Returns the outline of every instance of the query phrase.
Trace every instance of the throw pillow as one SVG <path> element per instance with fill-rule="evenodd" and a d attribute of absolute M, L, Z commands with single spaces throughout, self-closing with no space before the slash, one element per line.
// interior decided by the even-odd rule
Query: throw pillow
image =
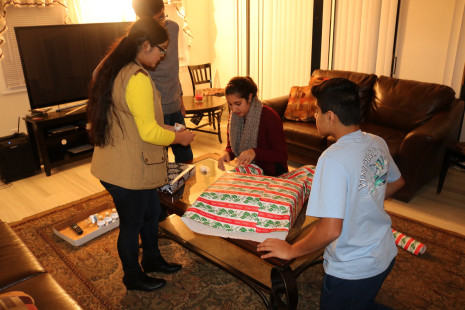
<path fill-rule="evenodd" d="M 33 298 L 29 295 L 23 292 L 19 291 L 14 291 L 0 294 L 0 310 L 14 309 L 17 310 L 37 310 L 37 308 L 35 307 Z"/>
<path fill-rule="evenodd" d="M 284 118 L 288 120 L 297 121 L 307 122 L 311 121 L 315 121 L 314 115 L 316 111 L 316 107 L 315 105 L 316 99 L 312 96 L 311 92 L 311 88 L 315 85 L 317 85 L 327 79 L 322 77 L 312 77 L 308 86 L 298 87 L 300 86 L 293 86 L 290 91 L 289 100 L 284 114 Z"/>

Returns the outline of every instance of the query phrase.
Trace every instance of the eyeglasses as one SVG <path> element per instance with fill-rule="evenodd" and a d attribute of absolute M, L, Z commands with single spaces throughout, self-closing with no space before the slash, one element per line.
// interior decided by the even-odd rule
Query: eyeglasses
<path fill-rule="evenodd" d="M 163 12 L 159 18 L 158 18 L 160 22 L 164 22 L 168 16 L 169 15 L 164 13 L 166 12 Z"/>
<path fill-rule="evenodd" d="M 164 48 L 156 44 L 155 45 L 160 51 L 160 55 L 163 56 L 166 54 L 167 50 Z"/>

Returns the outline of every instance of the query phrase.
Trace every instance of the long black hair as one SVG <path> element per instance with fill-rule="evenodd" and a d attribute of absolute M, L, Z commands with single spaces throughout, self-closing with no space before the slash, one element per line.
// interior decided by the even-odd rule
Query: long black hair
<path fill-rule="evenodd" d="M 103 146 L 112 142 L 109 133 L 109 123 L 108 116 L 113 113 L 119 123 L 119 119 L 115 112 L 112 97 L 112 93 L 114 81 L 121 69 L 129 63 L 134 62 L 141 46 L 147 40 L 152 47 L 158 44 L 162 44 L 168 40 L 168 35 L 166 29 L 159 24 L 159 22 L 149 17 L 143 17 L 136 21 L 131 27 L 127 36 L 121 38 L 115 43 L 97 68 L 89 88 L 89 100 L 87 108 L 87 117 L 90 124 L 89 135 L 93 144 L 97 146 Z"/>

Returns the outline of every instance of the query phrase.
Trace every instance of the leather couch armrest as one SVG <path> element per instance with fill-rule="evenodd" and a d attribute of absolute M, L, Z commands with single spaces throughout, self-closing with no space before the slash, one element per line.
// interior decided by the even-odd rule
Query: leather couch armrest
<path fill-rule="evenodd" d="M 289 95 L 285 95 L 287 96 L 283 96 L 265 100 L 264 99 L 263 103 L 272 108 L 277 112 L 281 119 L 282 119 L 288 103 L 289 97 Z"/>
<path fill-rule="evenodd" d="M 425 123 L 408 133 L 401 144 L 397 161 L 400 169 L 406 182 L 406 188 L 401 189 L 404 192 L 411 192 L 412 196 L 415 191 L 430 180 L 434 176 L 438 175 L 444 154 L 445 148 L 451 142 L 456 141 L 463 113 L 464 105 L 463 101 L 454 100 L 450 109 L 444 110 L 438 113 Z"/>
<path fill-rule="evenodd" d="M 454 141 L 458 136 L 458 132 L 463 115 L 464 107 L 464 101 L 455 100 L 452 104 L 451 108 L 447 110 L 444 110 L 438 113 L 422 125 L 409 132 L 402 143 L 400 149 L 400 155 L 406 152 L 410 153 L 416 150 L 421 153 L 423 151 L 411 143 L 420 143 L 424 146 L 434 143 L 439 143 L 446 144 Z M 416 147 L 413 150 L 412 147 Z"/>

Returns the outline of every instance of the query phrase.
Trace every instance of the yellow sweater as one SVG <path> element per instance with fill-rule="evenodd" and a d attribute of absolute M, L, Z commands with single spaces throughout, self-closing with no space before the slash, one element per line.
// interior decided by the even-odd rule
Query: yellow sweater
<path fill-rule="evenodd" d="M 137 190 L 144 189 L 154 189 L 167 183 L 167 167 L 168 155 L 166 146 L 173 141 L 174 133 L 162 128 L 163 118 L 160 96 L 148 73 L 139 65 L 135 63 L 130 63 L 121 70 L 115 79 L 112 94 L 112 99 L 115 106 L 114 113 L 109 113 L 109 134 L 113 141 L 104 146 L 95 146 L 92 160 L 91 171 L 94 176 L 101 180 L 124 188 Z M 133 91 L 127 93 L 127 88 L 131 79 L 136 77 L 136 81 L 145 75 L 150 87 L 143 87 L 140 91 L 145 94 L 144 98 L 152 98 L 151 102 L 137 101 L 137 93 L 135 96 L 130 95 Z M 132 110 L 130 110 L 127 100 L 130 98 Z M 141 129 L 136 125 L 136 121 L 142 124 Z M 147 95 L 146 91 L 152 91 L 152 96 Z M 140 131 L 144 136 L 144 140 L 141 136 Z"/>
<path fill-rule="evenodd" d="M 169 130 L 165 129 L 156 122 L 153 101 L 154 101 L 151 81 L 151 77 L 142 73 L 138 73 L 131 77 L 126 89 L 126 101 L 131 112 L 134 117 L 139 134 L 143 141 L 154 144 L 168 146 L 175 140 L 175 133 Z"/>

